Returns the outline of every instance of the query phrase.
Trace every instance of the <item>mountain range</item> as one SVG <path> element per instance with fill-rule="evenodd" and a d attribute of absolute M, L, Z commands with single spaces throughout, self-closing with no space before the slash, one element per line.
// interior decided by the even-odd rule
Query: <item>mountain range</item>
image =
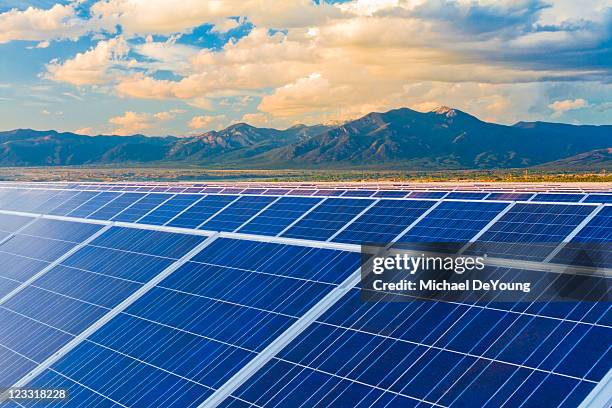
<path fill-rule="evenodd" d="M 441 107 L 430 112 L 422 113 L 406 108 L 397 109 L 382 113 L 373 112 L 362 117 L 339 125 L 298 125 L 283 130 L 256 127 L 243 123 L 231 125 L 225 129 L 186 137 L 108 136 L 87 136 L 64 132 L 22 129 L 0 132 L 0 166 L 119 165 L 156 164 L 197 165 L 208 167 L 263 168 L 391 168 L 411 170 L 474 169 L 516 168 L 538 166 L 571 170 L 583 167 L 602 169 L 612 167 L 612 125 L 575 125 L 541 122 L 519 122 L 511 126 L 485 122 L 465 112 L 447 107 Z"/>

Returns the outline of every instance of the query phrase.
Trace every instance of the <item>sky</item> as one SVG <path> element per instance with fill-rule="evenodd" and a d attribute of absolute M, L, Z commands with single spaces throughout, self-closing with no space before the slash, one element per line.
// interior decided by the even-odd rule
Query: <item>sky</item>
<path fill-rule="evenodd" d="M 91 135 L 104 134 L 193 135 L 243 121 L 256 126 L 284 128 L 297 124 L 335 123 L 360 117 L 366 113 L 404 107 L 426 112 L 442 105 L 461 109 L 484 120 L 507 124 L 537 120 L 583 124 L 612 124 L 612 3 L 608 0 L 426 0 L 351 0 L 347 1 L 277 0 L 0 0 L 0 129 L 29 128 L 68 131 Z"/>

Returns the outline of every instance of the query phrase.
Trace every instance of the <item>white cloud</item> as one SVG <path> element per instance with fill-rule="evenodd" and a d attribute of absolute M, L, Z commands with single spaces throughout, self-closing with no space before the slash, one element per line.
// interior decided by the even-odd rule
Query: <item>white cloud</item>
<path fill-rule="evenodd" d="M 16 40 L 40 41 L 41 48 L 51 40 L 68 39 L 76 40 L 85 33 L 89 31 L 87 22 L 77 17 L 74 7 L 71 5 L 65 5 L 57 4 L 49 9 L 42 9 L 30 7 L 24 10 L 12 9 L 6 12 L 0 14 L 0 43 L 4 43 Z"/>
<path fill-rule="evenodd" d="M 559 116 L 567 111 L 583 108 L 588 106 L 588 102 L 585 99 L 580 98 L 572 100 L 570 99 L 564 100 L 559 100 L 552 103 L 547 106 L 554 111 L 554 116 Z"/>
<path fill-rule="evenodd" d="M 140 113 L 132 111 L 127 111 L 122 115 L 109 118 L 109 123 L 115 126 L 112 132 L 113 134 L 125 136 L 140 133 L 144 133 L 157 127 L 163 122 L 174 119 L 178 113 L 183 113 L 183 110 L 172 110 L 153 114 L 145 113 Z"/>
<path fill-rule="evenodd" d="M 195 130 L 217 130 L 223 128 L 227 119 L 225 115 L 201 115 L 199 116 L 194 116 L 188 123 L 188 128 Z"/>
<path fill-rule="evenodd" d="M 96 133 L 92 127 L 83 127 L 85 128 L 81 128 L 74 130 L 73 134 L 74 133 L 81 135 L 93 136 L 97 134 Z"/>
<path fill-rule="evenodd" d="M 125 59 L 129 51 L 129 46 L 123 37 L 120 36 L 106 41 L 99 41 L 95 47 L 85 52 L 76 54 L 76 56 L 63 62 L 55 60 L 46 65 L 47 70 L 45 77 L 50 80 L 69 83 L 75 85 L 88 85 L 105 83 L 113 79 L 110 71 L 113 67 L 128 64 Z"/>

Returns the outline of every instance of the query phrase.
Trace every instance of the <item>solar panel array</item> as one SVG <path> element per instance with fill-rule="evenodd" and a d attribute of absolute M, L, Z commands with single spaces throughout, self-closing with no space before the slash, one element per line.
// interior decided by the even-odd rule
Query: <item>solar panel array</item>
<path fill-rule="evenodd" d="M 269 184 L 5 183 L 0 184 L 0 329 L 0 387 L 20 386 L 69 389 L 69 399 L 60 404 L 71 407 L 435 407 L 570 407 L 596 400 L 612 375 L 612 315 L 609 302 L 488 302 L 470 303 L 413 299 L 409 302 L 361 302 L 359 291 L 360 244 L 372 242 L 399 242 L 418 247 L 429 242 L 468 242 L 467 252 L 483 247 L 509 264 L 495 268 L 498 274 L 520 273 L 513 261 L 563 262 L 569 251 L 566 242 L 612 242 L 612 189 L 597 187 L 471 185 L 465 188 L 407 185 L 365 185 Z M 25 407 L 56 406 L 57 402 L 22 400 L 4 404 Z M 512 244 L 517 242 L 530 244 L 528 252 Z"/>

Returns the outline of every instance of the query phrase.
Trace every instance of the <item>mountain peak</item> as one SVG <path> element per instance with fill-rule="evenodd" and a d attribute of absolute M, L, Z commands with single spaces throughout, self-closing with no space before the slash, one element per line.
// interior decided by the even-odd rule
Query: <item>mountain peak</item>
<path fill-rule="evenodd" d="M 430 112 L 435 113 L 440 115 L 444 115 L 448 117 L 453 117 L 457 115 L 457 110 L 449 107 L 447 106 L 442 105 L 435 109 Z"/>

